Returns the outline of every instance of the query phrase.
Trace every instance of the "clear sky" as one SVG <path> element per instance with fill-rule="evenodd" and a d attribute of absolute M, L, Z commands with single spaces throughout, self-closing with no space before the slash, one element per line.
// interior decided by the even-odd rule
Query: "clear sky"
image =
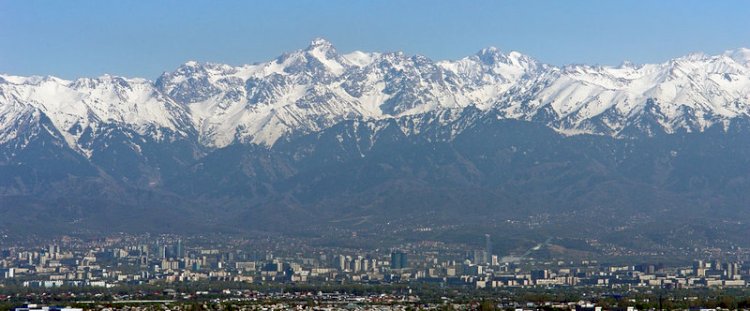
<path fill-rule="evenodd" d="M 0 0 L 0 73 L 20 75 L 54 75 L 66 78 L 110 74 L 155 79 L 162 71 L 169 71 L 189 60 L 218 62 L 236 65 L 269 60 L 286 51 L 304 48 L 313 37 L 323 37 L 332 42 L 339 52 L 359 51 L 403 51 L 409 54 L 422 54 L 436 60 L 460 58 L 474 53 L 484 47 L 495 46 L 505 51 L 516 50 L 550 64 L 582 63 L 615 65 L 627 60 L 637 63 L 656 62 L 698 51 L 714 54 L 740 47 L 750 47 L 750 1 L 644 1 L 529 1 L 370 0 L 264 1 L 159 1 L 147 0 L 109 1 L 105 0 L 73 1 Z"/>

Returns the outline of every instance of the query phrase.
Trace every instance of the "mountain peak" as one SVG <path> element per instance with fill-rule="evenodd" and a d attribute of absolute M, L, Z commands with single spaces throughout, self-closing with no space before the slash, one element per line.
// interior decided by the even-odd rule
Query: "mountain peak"
<path fill-rule="evenodd" d="M 182 64 L 176 69 L 175 73 L 186 74 L 192 74 L 201 70 L 202 65 L 198 62 L 193 60 L 191 60 Z"/>
<path fill-rule="evenodd" d="M 750 65 L 750 48 L 738 48 L 738 49 L 726 51 L 723 55 L 727 56 L 731 58 L 738 63 L 744 64 L 746 65 Z"/>
<path fill-rule="evenodd" d="M 484 48 L 477 52 L 477 55 L 498 54 L 502 54 L 501 50 L 498 48 L 494 46 L 490 46 L 485 48 Z"/>
<path fill-rule="evenodd" d="M 638 67 L 632 61 L 628 60 L 623 60 L 617 68 L 633 68 Z"/>
<path fill-rule="evenodd" d="M 692 52 L 682 57 L 680 57 L 674 60 L 696 61 L 703 61 L 709 58 L 709 55 L 706 54 L 702 52 Z"/>
<path fill-rule="evenodd" d="M 693 54 L 661 64 L 635 65 L 625 62 L 618 69 L 607 66 L 568 65 L 563 68 L 544 64 L 527 55 L 512 50 L 502 51 L 493 45 L 480 50 L 474 55 L 454 61 L 436 62 L 423 55 L 405 57 L 403 52 L 369 53 L 356 51 L 340 56 L 328 40 L 319 37 L 311 40 L 307 48 L 285 53 L 272 62 L 239 67 L 209 62 L 187 61 L 174 71 L 164 73 L 156 81 L 108 76 L 81 80 L 73 85 L 61 79 L 58 86 L 41 80 L 53 78 L 0 76 L 0 106 L 21 94 L 23 102 L 46 104 L 63 98 L 72 103 L 92 103 L 104 112 L 108 111 L 109 97 L 127 94 L 121 99 L 147 114 L 153 106 L 170 107 L 175 102 L 187 110 L 179 113 L 190 127 L 183 132 L 196 132 L 211 146 L 226 146 L 236 137 L 271 146 L 282 135 L 318 131 L 343 120 L 356 119 L 381 119 L 473 105 L 486 109 L 502 108 L 509 118 L 530 119 L 547 103 L 553 103 L 559 114 L 570 118 L 551 120 L 549 126 L 558 129 L 599 133 L 599 128 L 591 129 L 589 121 L 598 123 L 597 117 L 608 117 L 604 112 L 617 110 L 617 118 L 600 133 L 617 133 L 631 122 L 628 118 L 647 98 L 655 98 L 664 104 L 664 126 L 671 131 L 684 114 L 669 107 L 695 106 L 703 127 L 747 113 L 748 89 L 746 85 L 750 60 L 750 49 L 739 49 L 725 52 L 720 58 Z M 156 120 L 150 115 L 141 117 L 136 110 L 133 115 L 139 117 L 133 126 L 147 124 L 139 120 Z M 68 119 L 54 119 L 66 132 L 71 124 Z M 713 106 L 705 109 L 697 105 L 710 101 Z M 701 74 L 709 72 L 728 74 L 720 76 Z M 161 119 L 159 124 L 173 124 Z"/>
<path fill-rule="evenodd" d="M 342 73 L 348 64 L 345 59 L 338 55 L 332 44 L 328 41 L 319 37 L 312 40 L 310 44 L 306 49 L 284 54 L 275 61 L 280 64 L 284 64 L 285 68 L 284 70 L 288 72 L 295 72 L 306 71 L 323 73 L 328 72 L 338 75 Z"/>
<path fill-rule="evenodd" d="M 522 53 L 516 51 L 512 51 L 505 53 L 498 48 L 493 46 L 491 46 L 480 50 L 474 56 L 479 59 L 480 62 L 491 67 L 501 64 L 525 67 L 536 63 L 536 60 Z"/>
<path fill-rule="evenodd" d="M 493 66 L 498 63 L 507 63 L 507 56 L 504 54 L 497 48 L 493 46 L 489 46 L 491 47 L 484 48 L 475 54 L 483 64 Z"/>
<path fill-rule="evenodd" d="M 312 40 L 311 41 L 307 49 L 307 50 L 311 50 L 320 48 L 325 49 L 332 49 L 333 47 L 332 43 L 327 40 L 321 37 L 317 37 Z"/>

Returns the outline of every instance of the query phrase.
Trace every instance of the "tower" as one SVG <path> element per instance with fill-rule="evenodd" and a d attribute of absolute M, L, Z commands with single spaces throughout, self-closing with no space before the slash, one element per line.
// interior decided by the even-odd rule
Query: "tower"
<path fill-rule="evenodd" d="M 491 238 L 490 234 L 485 234 L 485 247 L 486 257 L 484 261 L 484 262 L 489 264 L 492 257 L 492 247 Z"/>
<path fill-rule="evenodd" d="M 404 252 L 400 251 L 395 251 L 391 253 L 391 269 L 403 269 L 408 267 L 408 261 L 407 256 Z"/>
<path fill-rule="evenodd" d="M 347 261 L 345 256 L 343 255 L 339 255 L 338 257 L 337 268 L 341 271 L 345 271 L 347 267 Z"/>
<path fill-rule="evenodd" d="M 183 256 L 183 249 L 181 239 L 178 239 L 177 242 L 176 248 L 176 252 L 175 257 L 179 258 Z"/>

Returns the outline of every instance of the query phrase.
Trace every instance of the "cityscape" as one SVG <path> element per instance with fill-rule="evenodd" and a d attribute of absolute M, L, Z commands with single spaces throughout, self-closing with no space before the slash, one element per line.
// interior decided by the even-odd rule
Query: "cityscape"
<path fill-rule="evenodd" d="M 534 247 L 521 257 L 494 253 L 492 235 L 477 236 L 484 242 L 482 247 L 434 242 L 407 244 L 388 249 L 356 249 L 344 247 L 311 247 L 303 240 L 281 237 L 212 239 L 208 237 L 131 235 L 122 235 L 87 240 L 68 236 L 49 240 L 47 244 L 17 246 L 3 245 L 0 254 L 0 301 L 19 304 L 36 295 L 43 294 L 44 300 L 84 306 L 93 304 L 172 305 L 182 306 L 199 303 L 224 303 L 241 301 L 251 307 L 272 302 L 291 307 L 301 303 L 332 307 L 378 305 L 389 305 L 394 308 L 420 306 L 427 308 L 442 308 L 449 305 L 464 309 L 485 302 L 475 297 L 490 297 L 504 292 L 504 298 L 490 301 L 498 308 L 535 308 L 544 306 L 557 308 L 608 307 L 634 308 L 653 305 L 656 293 L 682 292 L 686 303 L 704 302 L 706 293 L 723 290 L 747 291 L 750 275 L 749 254 L 741 252 L 671 264 L 643 261 L 627 263 L 620 261 L 541 259 L 533 257 L 544 245 Z M 548 300 L 526 300 L 531 293 L 569 292 L 568 297 L 545 296 Z M 613 294 L 621 299 L 612 300 Z"/>
<path fill-rule="evenodd" d="M 695 259 L 691 264 L 669 265 L 657 262 L 645 262 L 614 264 L 590 260 L 534 260 L 533 248 L 527 256 L 519 257 L 498 255 L 492 251 L 491 235 L 485 234 L 485 248 L 473 249 L 467 246 L 430 242 L 405 245 L 399 248 L 366 250 L 330 247 L 296 247 L 283 239 L 267 239 L 266 244 L 279 243 L 272 249 L 256 249 L 252 240 L 235 239 L 219 244 L 211 241 L 194 244 L 192 239 L 184 239 L 174 236 L 164 236 L 154 239 L 135 236 L 112 237 L 94 241 L 84 241 L 69 237 L 43 246 L 2 248 L 0 255 L 0 276 L 4 283 L 34 288 L 70 287 L 99 287 L 108 288 L 123 285 L 163 284 L 202 281 L 241 282 L 252 284 L 327 284 L 393 284 L 430 283 L 445 286 L 455 285 L 476 288 L 537 287 L 562 287 L 589 286 L 626 289 L 642 287 L 649 288 L 746 287 L 750 278 L 750 267 L 747 263 L 747 254 L 729 257 Z"/>
<path fill-rule="evenodd" d="M 593 260 L 567 261 L 541 261 L 530 258 L 506 258 L 492 252 L 491 236 L 487 233 L 485 249 L 452 248 L 436 242 L 405 246 L 399 249 L 366 251 L 341 248 L 321 248 L 265 250 L 218 247 L 211 245 L 195 245 L 173 236 L 165 236 L 153 241 L 132 236 L 109 238 L 94 242 L 85 242 L 71 238 L 43 246 L 10 248 L 2 249 L 0 276 L 5 284 L 16 284 L 24 287 L 45 288 L 68 286 L 109 288 L 121 285 L 135 285 L 200 281 L 295 284 L 355 283 L 394 284 L 417 282 L 467 286 L 475 288 L 592 286 L 627 289 L 641 287 L 648 288 L 745 287 L 750 276 L 750 267 L 743 265 L 744 261 L 725 259 L 697 259 L 691 265 L 670 266 L 660 263 L 609 264 Z M 249 241 L 236 240 L 241 246 Z"/>

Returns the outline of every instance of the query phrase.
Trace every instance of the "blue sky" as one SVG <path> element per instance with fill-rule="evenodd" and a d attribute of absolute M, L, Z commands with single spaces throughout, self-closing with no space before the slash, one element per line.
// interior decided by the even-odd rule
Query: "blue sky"
<path fill-rule="evenodd" d="M 303 48 L 315 37 L 323 37 L 332 42 L 340 53 L 354 50 L 377 51 L 403 51 L 409 54 L 422 54 L 434 59 L 455 59 L 472 54 L 484 47 L 495 46 L 505 51 L 517 50 L 550 64 L 584 63 L 616 65 L 627 59 L 636 63 L 657 62 L 696 51 L 712 54 L 739 47 L 750 47 L 750 1 L 440 1 L 436 0 L 380 1 L 339 0 L 313 1 L 72 1 L 0 0 L 0 73 L 23 75 L 54 75 L 66 78 L 111 74 L 154 79 L 163 71 L 169 71 L 188 60 L 220 62 L 236 65 L 268 60 L 286 51 Z"/>

